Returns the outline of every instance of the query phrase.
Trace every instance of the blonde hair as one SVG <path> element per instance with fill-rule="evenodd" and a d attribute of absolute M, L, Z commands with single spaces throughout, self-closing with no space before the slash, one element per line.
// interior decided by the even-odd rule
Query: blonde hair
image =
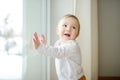
<path fill-rule="evenodd" d="M 64 19 L 65 18 L 73 18 L 77 21 L 78 25 L 78 33 L 76 37 L 79 35 L 80 29 L 80 24 L 79 20 L 75 15 L 71 14 L 67 14 L 63 16 L 60 20 Z"/>

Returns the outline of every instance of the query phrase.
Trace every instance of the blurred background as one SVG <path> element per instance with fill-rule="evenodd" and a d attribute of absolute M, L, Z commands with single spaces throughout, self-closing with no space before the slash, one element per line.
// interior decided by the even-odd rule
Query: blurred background
<path fill-rule="evenodd" d="M 82 54 L 82 63 L 87 80 L 98 80 L 98 78 L 102 78 L 100 80 L 104 78 L 113 78 L 112 80 L 116 80 L 115 77 L 120 78 L 120 64 L 119 60 L 120 52 L 120 30 L 120 8 L 120 0 L 0 0 L 0 80 L 57 80 L 57 77 L 55 69 L 54 58 L 45 56 L 37 53 L 34 50 L 32 46 L 32 36 L 35 31 L 39 34 L 43 33 L 46 36 L 47 44 L 53 45 L 54 43 L 58 38 L 56 31 L 57 24 L 60 18 L 61 17 L 66 14 L 71 13 L 69 14 L 74 14 L 79 18 L 81 27 L 80 35 L 77 39 L 78 42 L 81 48 Z"/>

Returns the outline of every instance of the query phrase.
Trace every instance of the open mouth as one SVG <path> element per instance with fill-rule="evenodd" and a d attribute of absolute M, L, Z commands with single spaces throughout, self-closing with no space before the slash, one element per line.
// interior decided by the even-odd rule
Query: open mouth
<path fill-rule="evenodd" d="M 64 34 L 66 37 L 70 37 L 70 34 L 66 34 L 68 33 Z"/>

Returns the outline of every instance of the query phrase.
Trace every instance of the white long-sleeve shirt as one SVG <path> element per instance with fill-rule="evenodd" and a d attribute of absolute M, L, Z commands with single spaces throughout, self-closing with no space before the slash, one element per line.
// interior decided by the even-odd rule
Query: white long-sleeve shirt
<path fill-rule="evenodd" d="M 56 73 L 57 71 L 58 79 L 61 80 L 78 80 L 82 75 L 83 77 L 83 70 L 81 64 L 81 54 L 80 49 L 78 43 L 74 40 L 70 40 L 65 43 L 61 44 L 60 45 L 60 40 L 58 40 L 55 44 L 55 46 L 42 45 L 41 44 L 37 50 L 39 52 L 43 54 L 48 56 L 52 56 L 55 57 Z"/>

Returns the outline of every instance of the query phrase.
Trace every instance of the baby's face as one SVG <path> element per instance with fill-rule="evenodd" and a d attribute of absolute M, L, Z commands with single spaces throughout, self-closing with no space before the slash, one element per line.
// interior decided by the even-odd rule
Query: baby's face
<path fill-rule="evenodd" d="M 77 20 L 71 17 L 67 18 L 65 18 L 60 21 L 58 25 L 57 32 L 59 36 L 63 43 L 64 42 L 65 42 L 69 40 L 75 40 L 78 35 L 78 33 L 79 29 Z"/>

